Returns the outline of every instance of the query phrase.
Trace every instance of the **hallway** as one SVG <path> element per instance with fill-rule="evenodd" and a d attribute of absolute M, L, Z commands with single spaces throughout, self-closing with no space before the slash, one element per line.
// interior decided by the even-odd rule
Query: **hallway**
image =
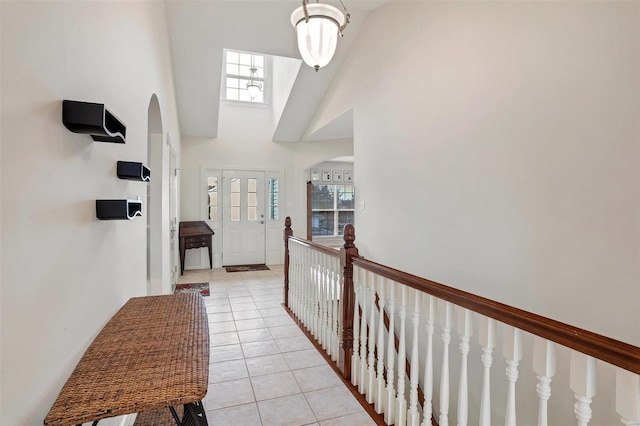
<path fill-rule="evenodd" d="M 232 425 L 371 425 L 375 424 L 335 373 L 281 306 L 283 294 L 283 266 L 275 266 L 269 271 L 227 273 L 224 269 L 188 271 L 179 279 L 179 283 L 193 283 L 210 282 L 210 296 L 205 298 L 209 320 L 210 338 L 210 361 L 209 388 L 204 404 L 209 424 Z"/>

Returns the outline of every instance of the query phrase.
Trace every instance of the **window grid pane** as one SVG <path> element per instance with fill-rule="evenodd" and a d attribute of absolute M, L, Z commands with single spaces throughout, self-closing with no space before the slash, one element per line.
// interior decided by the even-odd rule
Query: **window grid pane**
<path fill-rule="evenodd" d="M 339 211 L 338 213 L 337 211 L 338 217 L 338 235 L 343 235 L 344 227 L 345 225 L 350 223 L 353 224 L 354 220 L 354 211 Z"/>
<path fill-rule="evenodd" d="M 208 219 L 214 221 L 218 220 L 217 194 L 217 190 L 218 180 L 217 176 L 211 176 L 207 178 L 207 187 L 208 203 Z"/>
<path fill-rule="evenodd" d="M 257 179 L 253 178 L 249 178 L 247 181 L 247 221 L 257 221 Z"/>
<path fill-rule="evenodd" d="M 257 55 L 246 53 L 227 51 L 225 68 L 227 76 L 226 83 L 226 99 L 239 101 L 259 103 L 264 103 L 264 80 L 265 76 L 264 61 L 264 55 Z M 251 68 L 256 68 L 256 79 L 263 83 L 263 88 L 257 96 L 252 99 L 246 90 L 246 85 L 249 80 L 247 77 L 251 77 Z"/>
<path fill-rule="evenodd" d="M 232 178 L 230 184 L 230 217 L 231 221 L 240 221 L 240 178 Z"/>
<path fill-rule="evenodd" d="M 337 201 L 337 209 L 354 209 L 355 201 L 354 193 L 353 189 L 353 185 L 336 185 Z"/>
<path fill-rule="evenodd" d="M 313 187 L 312 196 L 312 210 L 321 209 L 334 209 L 334 185 L 317 185 Z"/>
<path fill-rule="evenodd" d="M 318 212 L 314 211 L 312 214 L 312 228 L 314 236 L 334 236 L 334 212 L 325 212 L 327 211 Z"/>

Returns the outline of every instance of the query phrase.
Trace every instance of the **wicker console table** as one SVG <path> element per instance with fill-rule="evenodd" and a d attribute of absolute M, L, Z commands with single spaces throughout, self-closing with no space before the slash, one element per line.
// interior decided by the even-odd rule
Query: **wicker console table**
<path fill-rule="evenodd" d="M 209 337 L 207 316 L 203 299 L 199 294 L 177 294 L 171 295 L 131 298 L 105 326 L 86 351 L 60 393 L 44 421 L 44 425 L 75 425 L 87 422 L 97 423 L 100 419 L 132 413 L 161 409 L 169 409 L 177 425 L 208 425 L 201 401 L 207 392 L 209 365 Z M 181 420 L 174 407 L 184 405 L 184 414 Z"/>

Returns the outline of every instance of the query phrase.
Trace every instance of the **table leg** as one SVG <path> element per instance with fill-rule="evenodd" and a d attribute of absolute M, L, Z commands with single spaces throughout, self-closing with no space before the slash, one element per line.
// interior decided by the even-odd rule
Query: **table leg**
<path fill-rule="evenodd" d="M 199 402 L 184 404 L 184 414 L 182 424 L 182 426 L 208 426 L 207 420 L 203 405 L 201 401 L 197 401 Z"/>
<path fill-rule="evenodd" d="M 212 269 L 212 238 L 210 235 L 209 240 L 208 247 L 209 257 L 210 265 L 210 269 Z"/>
<path fill-rule="evenodd" d="M 186 242 L 184 237 L 180 237 L 179 240 L 180 263 L 181 271 L 181 275 L 185 274 L 184 273 L 185 254 L 186 248 Z"/>
<path fill-rule="evenodd" d="M 176 411 L 174 407 L 170 406 L 169 409 L 177 425 L 177 426 L 181 426 L 182 424 Z"/>

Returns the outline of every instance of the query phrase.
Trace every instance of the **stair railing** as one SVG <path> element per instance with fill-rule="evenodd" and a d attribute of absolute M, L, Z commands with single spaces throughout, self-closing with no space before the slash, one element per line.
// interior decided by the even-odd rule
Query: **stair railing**
<path fill-rule="evenodd" d="M 538 411 L 537 422 L 539 426 L 548 424 L 548 401 L 551 395 L 551 383 L 556 371 L 556 353 L 559 346 L 570 349 L 570 387 L 575 396 L 574 415 L 579 426 L 586 426 L 592 417 L 591 403 L 596 393 L 596 360 L 614 365 L 616 386 L 615 407 L 624 425 L 640 425 L 640 348 L 632 345 L 388 267 L 361 257 L 355 245 L 355 228 L 349 224 L 344 227 L 344 247 L 339 251 L 292 236 L 290 217 L 285 224 L 285 304 L 290 311 L 317 341 L 336 364 L 344 379 L 352 384 L 386 424 L 427 426 L 436 421 L 441 426 L 447 426 L 452 405 L 450 398 L 450 355 L 453 338 L 459 340 L 460 366 L 453 366 L 459 373 L 458 393 L 454 411 L 458 425 L 475 424 L 491 426 L 491 374 L 494 352 L 500 352 L 506 361 L 507 394 L 505 418 L 505 426 L 516 426 L 516 392 L 519 375 L 519 364 L 523 357 L 523 331 L 533 335 L 533 368 L 537 379 Z M 469 420 L 468 356 L 474 331 L 481 349 L 482 381 L 478 418 Z M 434 341 L 439 324 L 442 353 L 440 365 L 434 365 Z M 502 330 L 501 352 L 498 344 L 499 326 Z M 439 383 L 439 394 L 434 396 L 434 381 Z M 434 407 L 436 401 L 438 408 L 437 416 Z M 525 424 L 535 423 L 526 418 Z"/>

